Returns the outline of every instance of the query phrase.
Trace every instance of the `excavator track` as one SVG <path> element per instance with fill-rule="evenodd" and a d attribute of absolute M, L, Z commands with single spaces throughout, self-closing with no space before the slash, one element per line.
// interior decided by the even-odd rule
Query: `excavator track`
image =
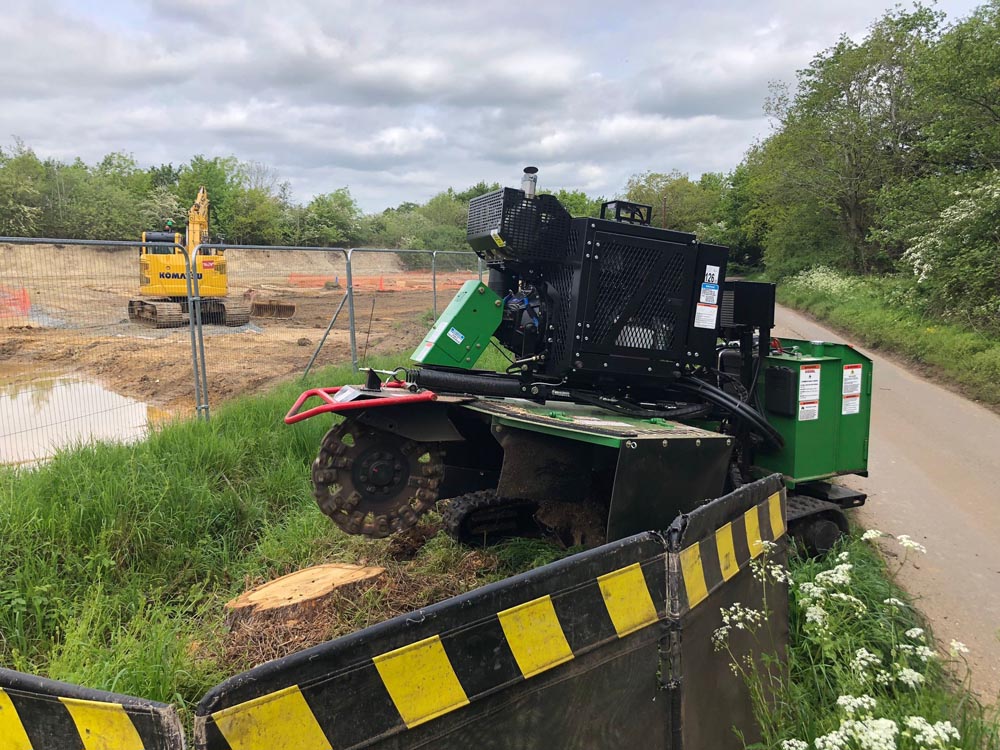
<path fill-rule="evenodd" d="M 233 298 L 223 298 L 220 302 L 223 308 L 224 325 L 232 327 L 245 325 L 249 323 L 251 314 L 251 308 L 246 302 Z"/>
<path fill-rule="evenodd" d="M 455 497 L 447 501 L 441 511 L 443 527 L 448 534 L 461 543 L 471 546 L 484 546 L 511 537 L 538 536 L 543 529 L 534 518 L 539 507 L 536 502 L 525 500 L 514 500 L 498 497 L 494 490 L 483 490 Z"/>
<path fill-rule="evenodd" d="M 180 303 L 166 301 L 145 299 L 129 300 L 128 307 L 128 313 L 130 321 L 159 328 L 181 327 L 189 324 L 189 317 Z"/>
<path fill-rule="evenodd" d="M 346 532 L 380 539 L 415 526 L 420 516 L 435 506 L 444 474 L 443 451 L 439 444 L 419 442 L 348 420 L 328 431 L 312 468 L 314 495 L 321 510 Z"/>

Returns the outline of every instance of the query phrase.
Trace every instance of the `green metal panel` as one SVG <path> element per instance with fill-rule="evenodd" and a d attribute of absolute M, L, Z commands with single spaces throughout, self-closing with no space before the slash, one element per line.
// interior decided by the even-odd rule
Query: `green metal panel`
<path fill-rule="evenodd" d="M 464 284 L 411 356 L 414 361 L 423 364 L 457 367 L 469 369 L 473 367 L 489 344 L 491 337 L 500 325 L 502 316 L 502 302 L 498 295 L 480 281 L 470 280 Z"/>
<path fill-rule="evenodd" d="M 684 439 L 701 442 L 721 441 L 729 445 L 730 437 L 691 425 L 658 418 L 646 419 L 614 414 L 598 407 L 567 403 L 544 405 L 525 400 L 488 401 L 480 400 L 467 405 L 463 408 L 492 415 L 493 423 L 606 447 L 618 448 L 627 440 L 634 442 L 647 440 L 665 443 L 669 440 Z"/>
<path fill-rule="evenodd" d="M 791 484 L 845 474 L 867 472 L 872 382 L 872 361 L 849 345 L 826 342 L 814 342 L 792 339 L 781 339 L 784 352 L 766 357 L 758 386 L 758 396 L 768 420 L 784 437 L 786 444 L 782 451 L 761 451 L 754 462 L 760 469 L 782 473 Z M 795 416 L 777 414 L 767 408 L 765 396 L 768 375 L 775 367 L 793 370 L 796 401 Z"/>

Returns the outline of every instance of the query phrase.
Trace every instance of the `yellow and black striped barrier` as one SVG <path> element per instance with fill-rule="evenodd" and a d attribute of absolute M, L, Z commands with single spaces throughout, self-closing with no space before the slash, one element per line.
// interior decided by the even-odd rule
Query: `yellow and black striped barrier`
<path fill-rule="evenodd" d="M 745 487 L 679 519 L 666 533 L 645 533 L 592 550 L 252 670 L 218 686 L 197 707 L 195 747 L 206 750 L 262 750 L 279 747 L 314 750 L 372 747 L 417 748 L 717 747 L 738 746 L 731 727 L 741 726 L 752 735 L 749 699 L 731 675 L 723 656 L 710 651 L 710 636 L 719 623 L 719 601 L 740 601 L 751 608 L 761 597 L 760 586 L 747 571 L 750 562 L 785 534 L 784 489 L 774 476 Z M 698 701 L 713 719 L 695 728 Z M 715 715 L 725 705 L 726 720 Z M 717 698 L 731 693 L 728 705 Z"/>
<path fill-rule="evenodd" d="M 85 688 L 0 668 L 0 750 L 167 750 L 184 750 L 184 741 L 180 720 L 174 708 L 165 704 Z"/>

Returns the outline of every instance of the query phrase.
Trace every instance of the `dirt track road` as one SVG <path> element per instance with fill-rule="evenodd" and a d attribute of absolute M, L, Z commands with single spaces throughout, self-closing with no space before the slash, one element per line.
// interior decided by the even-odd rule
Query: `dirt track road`
<path fill-rule="evenodd" d="M 955 638 L 969 646 L 974 688 L 986 702 L 995 702 L 1000 691 L 1000 416 L 918 376 L 900 363 L 875 355 L 869 479 L 850 477 L 845 483 L 869 493 L 869 503 L 859 512 L 862 525 L 895 534 L 908 534 L 928 548 L 927 555 L 915 555 L 917 568 L 908 564 L 900 574 L 900 582 L 914 597 L 932 624 L 937 638 L 945 645 Z M 776 334 L 805 339 L 846 340 L 841 336 L 790 310 L 778 308 Z"/>

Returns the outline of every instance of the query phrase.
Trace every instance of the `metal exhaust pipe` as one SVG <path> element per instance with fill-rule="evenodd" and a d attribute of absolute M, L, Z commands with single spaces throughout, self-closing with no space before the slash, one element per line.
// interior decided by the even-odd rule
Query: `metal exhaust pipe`
<path fill-rule="evenodd" d="M 521 189 L 525 194 L 526 197 L 532 198 L 536 196 L 537 180 L 537 176 L 538 168 L 533 166 L 528 166 L 524 168 L 521 183 Z"/>

